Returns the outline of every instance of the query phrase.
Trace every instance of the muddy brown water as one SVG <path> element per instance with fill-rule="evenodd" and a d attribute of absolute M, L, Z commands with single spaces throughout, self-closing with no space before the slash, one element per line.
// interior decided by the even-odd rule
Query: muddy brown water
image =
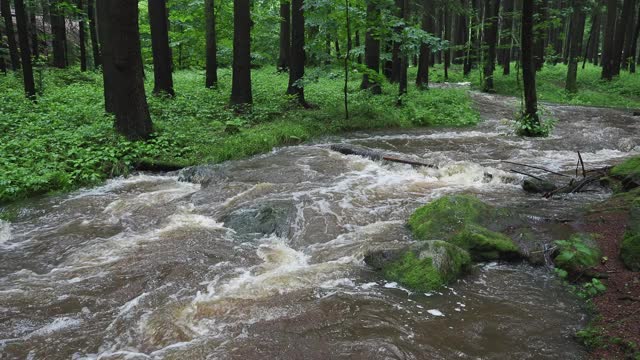
<path fill-rule="evenodd" d="M 471 273 L 452 285 L 430 293 L 414 293 L 381 278 L 363 264 L 364 253 L 411 241 L 403 222 L 415 208 L 447 193 L 473 193 L 493 204 L 516 208 L 531 219 L 540 242 L 549 242 L 564 231 L 547 225 L 572 216 L 586 204 L 606 198 L 606 193 L 572 195 L 549 200 L 521 192 L 522 176 L 508 172 L 513 166 L 500 163 L 501 159 L 541 165 L 557 171 L 573 172 L 578 149 L 590 168 L 606 166 L 640 153 L 640 123 L 623 111 L 565 106 L 546 106 L 550 114 L 560 120 L 552 137 L 545 139 L 523 139 L 513 135 L 510 120 L 518 103 L 509 98 L 473 93 L 473 97 L 485 120 L 479 126 L 465 129 L 423 129 L 399 132 L 357 133 L 301 146 L 279 149 L 265 155 L 209 167 L 201 184 L 178 181 L 178 175 L 138 175 L 67 195 L 42 198 L 19 204 L 16 220 L 0 224 L 0 359 L 431 359 L 581 359 L 586 353 L 572 335 L 588 321 L 584 305 L 554 278 L 549 268 L 518 264 L 488 263 L 476 265 Z M 440 170 L 381 163 L 329 151 L 328 144 L 339 142 L 367 146 L 440 164 Z M 270 236 L 257 233 L 256 217 L 272 219 Z M 488 182 L 485 173 L 494 175 Z"/>

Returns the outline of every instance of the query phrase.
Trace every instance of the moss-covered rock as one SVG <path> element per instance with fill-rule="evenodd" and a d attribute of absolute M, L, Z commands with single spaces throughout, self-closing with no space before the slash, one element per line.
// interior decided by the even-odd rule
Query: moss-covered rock
<path fill-rule="evenodd" d="M 530 180 L 528 179 L 524 181 L 522 186 L 524 191 L 531 193 L 548 193 L 553 191 L 557 189 L 557 186 L 553 183 L 548 181 L 534 180 Z"/>
<path fill-rule="evenodd" d="M 613 168 L 611 171 L 611 174 L 621 180 L 622 190 L 627 191 L 640 187 L 640 157 L 634 157 Z"/>
<path fill-rule="evenodd" d="M 486 260 L 511 259 L 519 256 L 519 249 L 512 239 L 494 230 L 501 227 L 506 227 L 513 218 L 506 210 L 495 208 L 472 196 L 466 195 L 455 195 L 443 197 L 417 210 L 411 217 L 408 223 L 416 240 L 443 240 L 456 245 L 468 251 L 475 260 Z"/>
<path fill-rule="evenodd" d="M 471 258 L 468 252 L 453 244 L 437 240 L 432 240 L 413 244 L 406 249 L 389 251 L 381 251 L 370 254 L 365 257 L 365 262 L 376 269 L 381 271 L 388 280 L 397 282 L 405 287 L 419 291 L 428 291 L 436 289 L 455 280 L 466 271 L 471 262 Z"/>

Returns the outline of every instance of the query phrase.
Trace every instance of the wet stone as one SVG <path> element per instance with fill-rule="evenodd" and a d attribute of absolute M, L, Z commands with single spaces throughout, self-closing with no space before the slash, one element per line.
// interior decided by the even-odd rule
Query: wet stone
<path fill-rule="evenodd" d="M 256 207 L 239 209 L 221 218 L 226 227 L 233 229 L 239 236 L 245 237 L 255 235 L 261 236 L 274 234 L 280 237 L 284 237 L 288 235 L 290 224 L 293 219 L 295 209 L 290 203 L 270 203 L 260 205 Z"/>
<path fill-rule="evenodd" d="M 556 185 L 548 181 L 532 180 L 527 179 L 522 183 L 523 190 L 529 193 L 548 193 L 553 191 L 557 189 Z"/>

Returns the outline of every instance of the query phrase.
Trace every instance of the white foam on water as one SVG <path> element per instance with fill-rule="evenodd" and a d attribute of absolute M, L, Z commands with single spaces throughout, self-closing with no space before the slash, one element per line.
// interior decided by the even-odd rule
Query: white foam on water
<path fill-rule="evenodd" d="M 0 220 L 0 247 L 4 245 L 7 241 L 11 240 L 12 236 L 11 229 L 11 223 L 8 222 L 3 220 Z"/>
<path fill-rule="evenodd" d="M 27 339 L 36 336 L 48 336 L 55 332 L 74 327 L 80 326 L 81 320 L 75 318 L 69 317 L 62 317 L 54 319 L 54 321 L 42 327 L 27 335 Z"/>
<path fill-rule="evenodd" d="M 88 189 L 82 189 L 66 198 L 62 203 L 87 197 L 94 196 L 102 196 L 122 188 L 126 186 L 148 182 L 150 183 L 154 183 L 166 181 L 173 181 L 178 184 L 178 177 L 170 176 L 152 175 L 140 174 L 135 176 L 125 177 L 127 178 L 121 177 L 107 180 L 107 181 L 104 185 Z"/>
<path fill-rule="evenodd" d="M 434 316 L 440 317 L 444 317 L 445 315 L 440 311 L 436 309 L 430 309 L 426 311 L 428 312 L 428 313 Z"/>

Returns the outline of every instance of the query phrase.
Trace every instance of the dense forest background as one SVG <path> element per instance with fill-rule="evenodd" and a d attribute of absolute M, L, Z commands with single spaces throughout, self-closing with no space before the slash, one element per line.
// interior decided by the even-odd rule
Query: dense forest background
<path fill-rule="evenodd" d="M 298 143 L 318 135 L 358 129 L 436 125 L 470 125 L 479 120 L 465 89 L 438 86 L 430 88 L 430 83 L 465 82 L 482 91 L 522 97 L 522 108 L 514 115 L 518 134 L 541 137 L 549 133 L 554 122 L 538 110 L 538 99 L 562 103 L 640 108 L 640 84 L 637 75 L 640 0 L 468 0 L 446 1 L 422 0 L 238 0 L 160 0 L 138 1 L 116 0 L 1 0 L 0 55 L 0 85 L 4 99 L 0 106 L 1 160 L 0 201 L 9 201 L 37 193 L 89 184 L 136 169 L 167 170 L 204 162 L 216 162 L 263 152 L 275 146 Z"/>

